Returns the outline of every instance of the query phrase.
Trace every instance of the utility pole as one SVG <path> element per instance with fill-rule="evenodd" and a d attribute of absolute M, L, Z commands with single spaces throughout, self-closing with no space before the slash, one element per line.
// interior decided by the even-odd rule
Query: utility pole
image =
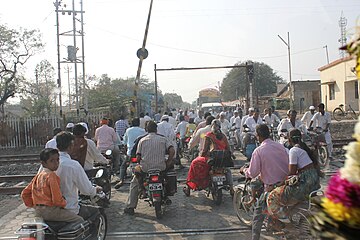
<path fill-rule="evenodd" d="M 289 83 L 290 99 L 290 109 L 293 109 L 293 95 L 292 82 L 291 65 L 291 61 L 290 44 L 290 40 L 289 31 L 287 34 L 288 37 L 287 42 L 279 35 L 278 36 L 287 47 L 288 51 L 288 57 L 289 73 Z"/>
<path fill-rule="evenodd" d="M 68 98 L 69 104 L 68 102 L 69 108 L 69 113 L 71 110 L 71 89 L 70 76 L 70 72 L 71 68 L 67 65 L 65 70 L 67 70 L 68 86 L 68 96 L 69 100 Z"/>
<path fill-rule="evenodd" d="M 155 80 L 155 113 L 159 112 L 158 111 L 158 96 L 157 87 L 158 89 L 157 82 L 157 77 L 156 64 L 154 64 Z"/>
<path fill-rule="evenodd" d="M 328 48 L 326 44 L 323 48 L 325 48 L 326 52 L 327 62 L 328 65 L 329 63 L 329 59 Z"/>
<path fill-rule="evenodd" d="M 61 78 L 60 53 L 60 42 L 59 23 L 59 8 L 61 5 L 61 0 L 56 0 L 55 4 L 54 2 L 55 9 L 56 7 L 55 13 L 56 11 L 56 19 L 57 37 L 57 59 L 58 77 L 57 82 L 59 90 L 59 105 L 60 111 L 59 113 L 61 118 L 62 114 L 62 100 Z"/>
<path fill-rule="evenodd" d="M 84 26 L 83 21 L 84 23 L 83 16 L 83 2 L 82 0 L 80 1 L 81 9 L 81 30 L 82 48 L 82 67 L 83 75 L 82 73 L 83 81 L 83 103 L 85 111 L 86 113 L 88 110 L 88 92 L 86 88 L 86 84 L 85 77 L 86 79 L 85 68 L 85 58 L 84 41 Z"/>
<path fill-rule="evenodd" d="M 139 89 L 139 84 L 141 71 L 142 65 L 143 60 L 147 58 L 148 54 L 148 52 L 145 47 L 146 47 L 146 44 L 148 32 L 150 21 L 153 0 L 151 0 L 150 5 L 147 21 L 146 26 L 144 37 L 143 41 L 142 48 L 138 49 L 137 54 L 139 61 L 137 72 L 135 80 L 135 84 L 133 98 L 132 102 L 131 117 L 134 117 L 139 114 L 139 107 L 138 98 L 137 94 Z"/>
<path fill-rule="evenodd" d="M 343 13 L 342 11 L 341 16 L 339 22 L 340 32 L 341 30 L 341 36 L 339 40 L 341 47 L 345 45 L 347 40 L 346 35 L 346 30 L 347 20 L 344 16 L 343 18 Z M 345 50 L 340 50 L 340 55 L 342 59 L 345 55 Z"/>
<path fill-rule="evenodd" d="M 83 82 L 85 85 L 85 61 L 84 63 L 85 55 L 84 48 L 83 13 L 85 13 L 83 10 L 83 1 L 80 1 L 80 5 L 81 10 L 77 12 L 75 5 L 75 0 L 72 0 L 72 10 L 66 10 L 67 5 L 61 6 L 61 0 L 57 0 L 54 4 L 56 8 L 57 24 L 57 31 L 58 53 L 58 83 L 60 90 L 60 111 L 62 115 L 61 85 L 60 74 L 60 64 L 64 63 L 68 64 L 73 62 L 74 66 L 75 92 L 76 110 L 77 117 L 79 115 L 79 97 L 78 68 L 77 64 L 79 63 L 83 65 L 82 68 Z M 60 33 L 59 26 L 59 12 L 63 15 L 67 15 L 72 16 L 72 29 L 64 32 Z M 61 61 L 60 52 L 60 36 L 69 36 L 73 37 L 73 45 L 67 45 L 67 58 L 63 58 L 63 61 Z M 80 35 L 82 38 L 82 43 L 81 48 L 82 54 L 81 58 L 77 58 L 76 52 L 80 49 L 77 45 L 77 39 Z M 80 22 L 81 26 L 81 30 L 77 32 L 77 22 Z M 76 16 L 80 13 L 82 18 L 78 19 Z M 62 7 L 60 11 L 59 7 Z"/>

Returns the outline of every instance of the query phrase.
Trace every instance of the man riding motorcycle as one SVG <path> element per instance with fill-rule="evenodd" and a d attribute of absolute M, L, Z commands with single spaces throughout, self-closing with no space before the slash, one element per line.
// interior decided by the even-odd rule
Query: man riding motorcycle
<path fill-rule="evenodd" d="M 173 147 L 168 139 L 162 136 L 157 134 L 157 124 L 153 121 L 149 121 L 147 125 L 147 131 L 149 134 L 142 138 L 139 142 L 137 149 L 137 158 L 140 165 L 140 172 L 146 172 L 151 169 L 158 169 L 162 171 L 173 168 L 174 164 L 173 159 L 175 152 Z M 126 204 L 126 208 L 124 209 L 124 213 L 132 215 L 134 214 L 134 210 L 137 206 L 140 188 L 142 181 L 138 176 L 134 175 L 134 176 L 130 184 L 130 189 L 128 198 Z M 168 159 L 164 158 L 167 153 L 168 155 Z"/>
<path fill-rule="evenodd" d="M 270 139 L 270 131 L 266 124 L 261 124 L 256 127 L 256 135 L 261 145 L 253 152 L 249 168 L 241 168 L 240 172 L 245 174 L 247 178 L 256 178 L 260 176 L 265 188 L 265 192 L 262 193 L 258 201 L 254 210 L 252 230 L 252 240 L 258 240 L 260 237 L 261 228 L 265 217 L 266 203 L 266 193 L 272 191 L 278 184 L 283 182 L 288 174 L 288 169 L 289 159 L 288 154 L 284 146 Z M 269 222 L 271 222 L 271 218 L 269 218 Z"/>
<path fill-rule="evenodd" d="M 244 135 L 243 141 L 244 145 L 244 149 L 246 149 L 247 144 L 249 143 L 251 136 L 249 135 L 254 135 L 256 126 L 263 123 L 263 122 L 260 116 L 259 117 L 260 113 L 259 109 L 254 109 L 254 112 L 252 116 L 248 117 L 245 121 L 244 126 L 245 124 L 248 128 L 248 133 L 247 131 Z"/>

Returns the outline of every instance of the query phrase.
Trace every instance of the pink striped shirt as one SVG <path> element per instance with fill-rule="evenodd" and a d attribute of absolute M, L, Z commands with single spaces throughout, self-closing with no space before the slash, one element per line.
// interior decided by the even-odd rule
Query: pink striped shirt
<path fill-rule="evenodd" d="M 252 155 L 250 164 L 249 168 L 245 172 L 246 177 L 254 178 L 260 175 L 261 179 L 266 185 L 270 185 L 275 184 L 284 180 L 288 174 L 289 164 L 289 157 L 287 151 L 283 145 L 279 143 L 275 142 L 270 139 L 265 139 L 258 148 L 256 148 Z"/>
<path fill-rule="evenodd" d="M 117 141 L 117 137 L 116 133 L 114 129 L 109 127 L 109 126 L 105 124 L 100 127 L 96 129 L 94 139 L 96 140 L 97 144 L 97 148 L 101 151 L 107 150 L 108 149 L 113 146 L 114 146 Z"/>

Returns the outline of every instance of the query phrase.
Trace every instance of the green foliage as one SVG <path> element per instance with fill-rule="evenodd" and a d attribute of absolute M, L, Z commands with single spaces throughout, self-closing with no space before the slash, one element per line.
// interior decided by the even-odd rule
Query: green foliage
<path fill-rule="evenodd" d="M 8 28 L 6 25 L 0 24 L 0 112 L 3 113 L 3 107 L 9 98 L 14 96 L 19 90 L 19 85 L 23 79 L 20 73 L 23 65 L 27 62 L 27 60 L 41 50 L 43 46 L 41 42 L 41 36 L 38 30 L 29 30 L 23 29 L 17 30 Z"/>
<path fill-rule="evenodd" d="M 221 87 L 221 93 L 223 101 L 230 101 L 238 98 L 239 97 L 246 97 L 246 93 L 248 88 L 248 82 L 246 74 L 246 68 L 234 68 L 228 72 L 223 80 Z M 257 62 L 253 62 L 254 70 L 254 78 L 253 83 L 254 95 L 258 94 L 260 96 L 270 94 L 276 92 L 276 83 L 280 83 L 284 81 L 281 77 L 276 74 L 271 67 L 264 63 Z M 239 62 L 235 65 L 245 65 L 246 62 Z"/>
<path fill-rule="evenodd" d="M 21 90 L 22 94 L 22 100 L 21 98 L 22 105 L 26 112 L 30 116 L 47 116 L 51 114 L 51 113 L 55 113 L 56 103 L 55 101 L 57 97 L 55 78 L 55 70 L 48 60 L 43 60 L 38 64 L 36 65 L 35 72 L 36 80 L 24 80 L 22 84 L 23 86 Z"/>
<path fill-rule="evenodd" d="M 181 96 L 175 93 L 165 93 L 164 96 L 164 102 L 167 103 L 167 106 L 172 109 L 173 108 L 182 108 L 183 106 L 183 101 Z"/>

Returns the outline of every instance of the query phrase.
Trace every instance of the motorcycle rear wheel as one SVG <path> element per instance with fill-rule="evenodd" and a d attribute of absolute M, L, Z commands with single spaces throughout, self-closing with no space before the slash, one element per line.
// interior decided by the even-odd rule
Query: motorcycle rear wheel
<path fill-rule="evenodd" d="M 319 165 L 320 167 L 324 167 L 328 164 L 329 160 L 329 156 L 327 147 L 325 146 L 320 146 L 317 151 L 318 151 L 318 159 Z"/>
<path fill-rule="evenodd" d="M 213 189 L 211 193 L 212 193 L 212 197 L 216 205 L 220 205 L 222 201 L 222 189 Z"/>
<path fill-rule="evenodd" d="M 163 214 L 162 215 L 161 202 L 154 202 L 155 211 L 156 217 L 157 219 L 161 219 Z"/>
<path fill-rule="evenodd" d="M 254 207 L 253 209 L 254 204 L 248 207 L 244 205 L 244 202 L 249 201 L 251 197 L 250 193 L 241 189 L 237 188 L 235 191 L 233 199 L 233 206 L 239 220 L 247 226 L 250 227 L 252 226 L 252 222 Z"/>

